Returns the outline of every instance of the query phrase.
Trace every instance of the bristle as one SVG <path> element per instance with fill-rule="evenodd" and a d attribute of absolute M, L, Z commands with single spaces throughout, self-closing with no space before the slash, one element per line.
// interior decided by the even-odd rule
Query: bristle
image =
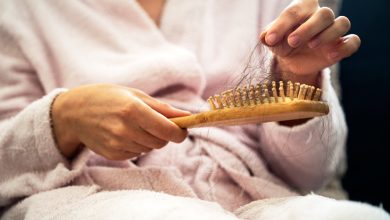
<path fill-rule="evenodd" d="M 276 86 L 276 82 L 274 81 L 272 81 L 272 88 L 276 88 L 274 89 L 278 88 Z"/>
<path fill-rule="evenodd" d="M 221 99 L 223 107 L 224 108 L 226 108 L 230 105 L 228 105 L 228 101 L 226 96 L 226 92 L 222 92 L 221 95 Z"/>
<path fill-rule="evenodd" d="M 288 87 L 289 95 L 290 99 L 293 100 L 294 98 L 294 93 L 293 84 L 290 80 L 289 82 L 289 89 Z"/>
<path fill-rule="evenodd" d="M 244 86 L 243 89 L 243 97 L 242 95 L 244 105 L 247 106 L 251 105 L 250 104 L 249 97 L 249 90 L 247 86 Z"/>
<path fill-rule="evenodd" d="M 308 89 L 308 91 L 305 98 L 307 100 L 312 100 L 312 96 L 315 88 L 314 86 L 309 86 Z"/>
<path fill-rule="evenodd" d="M 265 99 L 266 101 L 265 102 L 271 103 L 270 96 L 267 88 L 265 89 L 264 90 Z"/>
<path fill-rule="evenodd" d="M 242 104 L 244 105 L 241 106 L 247 106 L 246 100 L 247 98 L 247 93 L 244 85 L 241 90 L 241 98 L 240 96 L 241 100 Z"/>
<path fill-rule="evenodd" d="M 256 105 L 255 89 L 253 85 L 251 85 L 249 91 L 249 97 L 250 105 Z"/>
<path fill-rule="evenodd" d="M 229 106 L 226 94 L 222 94 L 221 97 L 222 102 L 223 106 L 223 108 L 229 108 Z"/>
<path fill-rule="evenodd" d="M 279 84 L 279 93 L 282 98 L 282 101 L 285 102 L 285 95 L 283 81 L 280 81 Z"/>
<path fill-rule="evenodd" d="M 288 81 L 286 87 L 286 93 L 287 97 L 290 97 L 290 87 L 291 81 Z"/>
<path fill-rule="evenodd" d="M 227 96 L 228 94 L 229 100 L 231 107 L 238 107 L 236 101 L 234 97 L 233 90 L 229 90 Z"/>
<path fill-rule="evenodd" d="M 223 109 L 223 106 L 222 101 L 220 95 L 215 95 L 214 98 L 216 101 L 218 105 L 217 109 Z"/>
<path fill-rule="evenodd" d="M 235 107 L 233 99 L 232 99 L 230 94 L 232 90 L 228 90 L 224 92 L 223 91 L 222 95 L 224 102 L 225 100 L 226 106 L 227 108 L 234 107 Z"/>
<path fill-rule="evenodd" d="M 265 87 L 264 92 L 264 93 L 266 101 L 265 102 L 271 103 L 270 95 L 267 87 L 266 89 Z"/>
<path fill-rule="evenodd" d="M 276 82 L 274 81 L 272 81 L 272 88 L 276 88 Z"/>
<path fill-rule="evenodd" d="M 264 82 L 262 85 L 262 98 L 265 104 L 266 103 L 270 103 L 269 98 L 268 100 L 269 96 L 267 86 L 266 82 L 265 84 Z M 265 94 L 267 93 L 268 95 Z"/>
<path fill-rule="evenodd" d="M 305 91 L 304 92 L 304 96 L 303 94 L 302 100 L 305 100 L 307 95 L 307 93 L 310 87 L 309 85 L 305 85 L 304 89 Z"/>
<path fill-rule="evenodd" d="M 298 98 L 298 95 L 300 87 L 300 83 L 295 83 L 294 90 L 293 98 Z"/>
<path fill-rule="evenodd" d="M 299 90 L 297 98 L 300 100 L 301 99 L 304 86 L 304 84 L 301 84 L 299 88 Z"/>
<path fill-rule="evenodd" d="M 321 94 L 322 90 L 318 88 L 317 88 L 314 95 L 313 100 L 314 101 L 319 101 Z"/>
<path fill-rule="evenodd" d="M 274 80 L 272 83 L 272 93 L 274 98 L 274 102 L 277 103 L 278 103 L 278 96 L 276 88 L 276 83 Z"/>
<path fill-rule="evenodd" d="M 262 104 L 261 95 L 261 88 L 259 84 L 257 84 L 255 90 L 255 98 L 256 104 Z"/>
<path fill-rule="evenodd" d="M 239 88 L 238 87 L 235 91 L 235 101 L 237 106 L 239 107 L 243 106 L 242 100 L 241 96 L 242 97 L 241 89 Z"/>
<path fill-rule="evenodd" d="M 233 90 L 229 90 L 225 91 L 218 95 L 214 95 L 207 99 L 211 110 L 215 110 L 219 109 L 241 107 L 258 105 L 266 103 L 276 103 L 290 101 L 294 101 L 294 99 L 303 100 L 307 100 L 320 101 L 322 89 L 317 89 L 313 86 L 297 83 L 293 83 L 290 81 L 288 81 L 285 86 L 283 81 L 279 81 L 279 85 L 273 80 L 270 84 L 266 83 L 260 84 L 243 86 L 242 88 L 238 88 Z M 291 99 L 286 99 L 287 96 Z"/>
<path fill-rule="evenodd" d="M 211 110 L 216 110 L 217 108 L 215 104 L 213 99 L 211 98 L 213 97 L 211 97 L 207 99 L 208 104 L 209 103 Z"/>
<path fill-rule="evenodd" d="M 298 95 L 298 99 L 300 100 L 304 100 L 306 95 L 307 89 L 307 85 L 303 84 L 300 86 L 300 90 Z"/>

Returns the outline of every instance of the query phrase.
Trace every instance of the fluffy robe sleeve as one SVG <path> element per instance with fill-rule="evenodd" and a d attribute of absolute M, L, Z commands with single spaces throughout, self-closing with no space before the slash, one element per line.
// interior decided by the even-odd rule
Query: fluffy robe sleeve
<path fill-rule="evenodd" d="M 33 71 L 31 71 L 29 63 L 24 58 L 22 52 L 9 36 L 0 23 L 0 125 L 0 209 L 5 206 L 9 205 L 17 199 L 31 195 L 35 193 L 59 187 L 64 185 L 71 180 L 75 173 L 67 169 L 67 162 L 58 151 L 53 140 L 50 123 L 50 108 L 52 101 L 56 95 L 64 90 L 58 89 L 41 98 L 44 94 L 36 76 Z"/>
<path fill-rule="evenodd" d="M 303 124 L 292 127 L 282 126 L 275 122 L 265 123 L 257 129 L 260 135 L 260 150 L 262 154 L 266 159 L 271 170 L 302 192 L 306 192 L 318 189 L 325 184 L 336 175 L 339 166 L 345 158 L 345 147 L 347 132 L 347 128 L 344 114 L 336 94 L 331 84 L 330 77 L 330 70 L 327 69 L 322 72 L 322 100 L 329 104 L 330 110 L 328 115 L 314 118 Z"/>
<path fill-rule="evenodd" d="M 0 125 L 0 207 L 5 206 L 11 203 L 16 199 L 25 197 L 40 192 L 60 187 L 65 185 L 75 177 L 77 171 L 70 171 L 66 160 L 57 149 L 52 136 L 49 113 L 52 100 L 61 90 L 59 89 L 52 92 L 46 96 L 34 102 L 12 118 L 3 120 Z"/>

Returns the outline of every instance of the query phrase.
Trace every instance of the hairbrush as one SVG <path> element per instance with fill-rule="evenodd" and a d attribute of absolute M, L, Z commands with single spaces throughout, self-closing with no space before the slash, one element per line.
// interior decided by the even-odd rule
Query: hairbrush
<path fill-rule="evenodd" d="M 239 88 L 228 90 L 216 95 L 212 96 L 207 100 L 210 106 L 210 110 L 188 116 L 172 118 L 169 119 L 182 128 L 188 128 L 218 126 L 229 126 L 256 123 L 261 123 L 275 121 L 282 121 L 311 118 L 328 114 L 329 110 L 327 103 L 320 101 L 321 93 L 321 89 L 306 84 L 294 83 L 289 81 L 285 84 L 282 80 L 278 83 L 274 81 L 270 83 L 259 83 L 255 85 L 247 85 Z"/>

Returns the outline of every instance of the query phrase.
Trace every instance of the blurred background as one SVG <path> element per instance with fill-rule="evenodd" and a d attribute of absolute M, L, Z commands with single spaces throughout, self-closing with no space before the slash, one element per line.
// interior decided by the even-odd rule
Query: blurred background
<path fill-rule="evenodd" d="M 390 132 L 389 124 L 390 104 L 390 16 L 390 0 L 343 0 L 340 14 L 349 17 L 352 22 L 352 33 L 358 34 L 362 40 L 362 45 L 359 52 L 341 63 L 340 80 L 342 91 L 342 101 L 345 111 L 349 128 L 349 136 L 347 144 L 348 154 L 348 170 L 343 180 L 343 185 L 352 200 L 368 202 L 375 205 L 383 204 L 385 210 L 390 211 Z"/>

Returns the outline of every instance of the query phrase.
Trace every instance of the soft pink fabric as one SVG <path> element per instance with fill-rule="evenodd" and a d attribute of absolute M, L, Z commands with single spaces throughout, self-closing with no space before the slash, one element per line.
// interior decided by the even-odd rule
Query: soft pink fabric
<path fill-rule="evenodd" d="M 203 98 L 234 85 L 235 79 L 245 65 L 251 50 L 256 44 L 259 30 L 275 18 L 289 1 L 249 0 L 245 1 L 225 0 L 196 1 L 190 0 L 168 0 L 166 4 L 159 29 L 135 1 L 127 0 L 33 1 L 5 0 L 0 2 L 0 139 L 0 208 L 12 204 L 17 200 L 42 192 L 70 185 L 95 185 L 104 190 L 131 189 L 146 189 L 219 202 L 224 207 L 231 210 L 256 199 L 294 195 L 298 192 L 305 192 L 319 188 L 333 177 L 344 156 L 346 129 L 344 117 L 336 96 L 330 84 L 329 72 L 324 71 L 322 81 L 324 93 L 322 98 L 331 104 L 331 112 L 327 116 L 313 119 L 302 125 L 291 128 L 281 126 L 276 123 L 228 128 L 206 128 L 190 130 L 189 137 L 181 144 L 171 143 L 164 148 L 141 157 L 136 164 L 131 161 L 111 162 L 87 150 L 82 153 L 73 161 L 68 161 L 60 155 L 54 143 L 50 126 L 49 110 L 53 98 L 64 89 L 99 82 L 119 84 L 140 89 L 178 107 L 196 112 L 208 108 Z M 59 197 L 65 198 L 69 195 L 58 193 Z"/>

